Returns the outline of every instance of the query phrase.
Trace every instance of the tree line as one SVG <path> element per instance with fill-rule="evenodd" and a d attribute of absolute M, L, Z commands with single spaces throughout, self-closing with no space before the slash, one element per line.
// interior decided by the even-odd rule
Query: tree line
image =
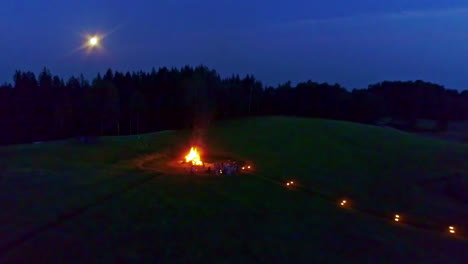
<path fill-rule="evenodd" d="M 299 83 L 294 86 L 289 82 L 273 87 L 264 85 L 251 75 L 222 78 L 217 72 L 204 66 L 192 67 L 187 66 L 180 68 L 162 68 L 148 72 L 115 72 L 110 69 L 103 75 L 99 74 L 90 82 L 81 75 L 64 80 L 52 74 L 45 67 L 37 76 L 31 72 L 15 71 L 12 84 L 7 83 L 0 86 L 0 144 L 26 143 L 82 136 L 126 135 L 173 129 L 190 128 L 207 125 L 213 121 L 252 116 L 271 115 L 288 115 L 343 120 L 373 124 L 384 117 L 403 122 L 407 128 L 414 127 L 416 120 L 420 118 L 438 120 L 439 129 L 444 129 L 450 120 L 468 120 L 468 89 L 462 92 L 445 88 L 440 85 L 422 81 L 394 82 L 387 81 L 371 85 L 364 89 L 356 89 L 349 91 L 337 84 L 318 83 L 310 81 Z"/>

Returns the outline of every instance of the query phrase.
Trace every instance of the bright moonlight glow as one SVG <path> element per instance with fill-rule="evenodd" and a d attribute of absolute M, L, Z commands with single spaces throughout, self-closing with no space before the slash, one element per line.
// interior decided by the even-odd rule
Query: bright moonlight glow
<path fill-rule="evenodd" d="M 94 36 L 89 39 L 89 44 L 90 46 L 94 46 L 98 45 L 99 41 L 98 37 L 96 36 Z"/>
<path fill-rule="evenodd" d="M 76 49 L 79 50 L 84 50 L 87 55 L 91 54 L 91 53 L 100 51 L 104 49 L 102 43 L 105 38 L 106 38 L 107 34 L 98 34 L 100 33 L 89 34 L 85 33 L 83 36 L 83 42 L 80 48 Z"/>

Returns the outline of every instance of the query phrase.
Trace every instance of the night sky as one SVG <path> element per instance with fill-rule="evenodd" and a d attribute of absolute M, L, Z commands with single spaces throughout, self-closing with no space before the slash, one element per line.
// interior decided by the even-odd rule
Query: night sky
<path fill-rule="evenodd" d="M 0 83 L 12 81 L 12 75 L 16 69 L 38 72 L 45 66 L 55 74 L 65 78 L 82 73 L 89 78 L 110 68 L 121 71 L 148 70 L 152 68 L 203 64 L 218 71 L 223 77 L 233 73 L 252 74 L 267 84 L 273 85 L 290 80 L 294 82 L 309 80 L 341 84 L 347 88 L 365 88 L 369 84 L 385 80 L 412 80 L 421 79 L 441 84 L 454 89 L 468 89 L 468 75 L 465 68 L 468 58 L 468 2 L 464 0 L 399 0 L 387 1 L 365 0 L 253 0 L 161 0 L 157 1 L 101 0 L 66 1 L 62 0 L 1 0 L 0 8 Z M 103 50 L 88 55 L 82 50 L 76 50 L 83 44 L 85 33 L 110 33 L 103 41 Z"/>

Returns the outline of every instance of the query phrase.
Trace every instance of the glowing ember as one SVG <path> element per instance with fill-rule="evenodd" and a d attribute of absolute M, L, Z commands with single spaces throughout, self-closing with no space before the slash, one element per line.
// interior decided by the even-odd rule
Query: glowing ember
<path fill-rule="evenodd" d="M 200 158 L 200 156 L 196 148 L 192 147 L 188 155 L 186 156 L 185 157 L 186 162 L 191 162 L 193 166 L 194 165 L 203 165 L 203 163 Z"/>

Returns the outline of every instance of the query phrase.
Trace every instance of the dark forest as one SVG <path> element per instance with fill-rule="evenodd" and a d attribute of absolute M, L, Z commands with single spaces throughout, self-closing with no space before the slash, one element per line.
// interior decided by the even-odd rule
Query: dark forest
<path fill-rule="evenodd" d="M 254 116 L 283 115 L 343 120 L 371 124 L 375 124 L 383 118 L 389 118 L 399 124 L 404 129 L 415 129 L 416 120 L 421 119 L 437 120 L 437 130 L 445 130 L 450 121 L 468 120 L 468 90 L 461 92 L 449 89 L 437 84 L 421 81 L 386 81 L 350 91 L 337 84 L 318 83 L 310 81 L 299 83 L 294 86 L 289 82 L 273 87 L 265 86 L 251 75 L 240 77 L 236 75 L 222 79 L 217 72 L 204 66 L 192 67 L 186 66 L 179 69 L 162 68 L 148 72 L 115 72 L 109 69 L 103 76 L 99 74 L 90 82 L 82 76 L 69 78 L 65 80 L 51 74 L 49 70 L 43 69 L 38 76 L 31 72 L 15 72 L 12 84 L 0 85 L 0 144 L 17 144 L 85 136 L 126 135 L 152 132 L 164 130 L 190 128 L 209 125 L 212 121 Z"/>

